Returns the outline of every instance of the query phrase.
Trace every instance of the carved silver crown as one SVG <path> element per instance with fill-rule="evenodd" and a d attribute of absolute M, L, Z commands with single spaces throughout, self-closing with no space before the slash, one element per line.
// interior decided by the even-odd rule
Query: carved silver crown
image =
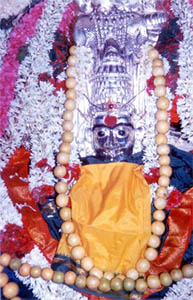
<path fill-rule="evenodd" d="M 133 80 L 136 67 L 139 63 L 141 50 L 142 46 L 148 41 L 153 45 L 157 39 L 161 26 L 166 20 L 166 14 L 162 13 L 139 14 L 135 12 L 121 10 L 114 6 L 109 10 L 102 12 L 99 6 L 95 6 L 89 15 L 81 15 L 75 24 L 74 33 L 74 38 L 77 44 L 81 46 L 87 46 L 92 49 L 94 56 L 94 63 L 92 72 L 89 79 L 90 88 L 91 92 L 89 96 L 90 110 L 90 115 L 92 116 L 100 112 L 108 111 L 110 108 L 118 111 L 123 109 L 128 112 L 133 111 L 132 101 L 137 95 L 134 94 L 134 85 L 136 84 Z"/>

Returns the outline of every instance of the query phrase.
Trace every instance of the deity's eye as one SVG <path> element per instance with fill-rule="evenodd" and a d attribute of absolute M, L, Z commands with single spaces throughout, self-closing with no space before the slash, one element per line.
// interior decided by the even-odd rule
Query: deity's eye
<path fill-rule="evenodd" d="M 101 130 L 97 132 L 98 137 L 104 137 L 105 136 L 105 132 Z"/>
<path fill-rule="evenodd" d="M 118 133 L 118 135 L 122 137 L 126 136 L 126 134 L 125 130 L 119 130 Z"/>

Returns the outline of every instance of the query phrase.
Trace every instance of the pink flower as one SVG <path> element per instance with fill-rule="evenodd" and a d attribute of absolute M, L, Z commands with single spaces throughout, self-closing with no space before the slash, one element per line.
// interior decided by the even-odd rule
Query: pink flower
<path fill-rule="evenodd" d="M 30 10 L 29 14 L 27 14 L 23 17 L 18 25 L 11 32 L 6 54 L 3 60 L 2 67 L 0 74 L 0 78 L 2 79 L 0 83 L 1 105 L 2 109 L 1 113 L 1 117 L 0 136 L 2 135 L 8 123 L 8 118 L 7 114 L 9 110 L 10 103 L 14 98 L 14 89 L 17 78 L 17 74 L 19 66 L 19 62 L 17 61 L 17 57 L 19 48 L 25 44 L 27 39 L 31 39 L 34 35 L 37 22 L 41 15 L 43 10 L 44 2 L 41 2 Z"/>

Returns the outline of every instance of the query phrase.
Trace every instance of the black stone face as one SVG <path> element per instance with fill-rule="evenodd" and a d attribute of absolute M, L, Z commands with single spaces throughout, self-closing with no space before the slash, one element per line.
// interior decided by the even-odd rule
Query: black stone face
<path fill-rule="evenodd" d="M 133 124 L 127 123 L 116 122 L 118 123 L 113 127 L 109 127 L 101 124 L 99 125 L 95 125 L 93 129 L 93 143 L 96 154 L 96 157 L 106 160 L 106 159 L 110 159 L 111 161 L 115 161 L 124 160 L 125 157 L 127 157 L 132 154 L 134 143 L 134 129 L 132 125 Z"/>

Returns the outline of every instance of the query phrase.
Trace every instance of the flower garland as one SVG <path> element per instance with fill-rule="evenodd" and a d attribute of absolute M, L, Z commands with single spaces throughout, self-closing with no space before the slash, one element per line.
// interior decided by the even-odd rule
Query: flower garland
<path fill-rule="evenodd" d="M 5 30 L 1 30 L 0 28 L 0 68 L 2 64 L 2 60 L 5 55 L 6 55 L 7 51 L 7 46 L 9 38 L 10 32 L 11 30 L 10 29 L 6 31 Z"/>
<path fill-rule="evenodd" d="M 12 202 L 8 195 L 7 190 L 5 186 L 4 182 L 0 176 L 0 208 L 1 206 L 0 215 L 1 219 L 0 230 L 5 230 L 5 226 L 8 224 L 16 224 L 20 226 L 22 226 L 22 224 L 21 213 L 20 215 L 15 207 L 14 207 Z M 6 214 L 5 212 L 6 210 Z"/>
<path fill-rule="evenodd" d="M 18 54 L 20 48 L 26 43 L 27 39 L 32 37 L 35 33 L 35 28 L 37 21 L 42 13 L 43 3 L 39 3 L 31 10 L 30 14 L 25 15 L 20 24 L 12 31 L 10 35 L 10 39 L 7 48 L 8 48 L 7 53 L 3 60 L 2 68 L 1 69 L 0 76 L 2 79 L 0 84 L 1 102 L 2 111 L 1 116 L 1 135 L 8 123 L 7 114 L 9 110 L 10 102 L 13 100 L 15 83 L 17 78 L 17 72 L 19 67 Z"/>
<path fill-rule="evenodd" d="M 28 0 L 16 1 L 13 3 L 12 1 L 8 0 L 1 0 L 0 3 L 0 20 L 4 18 L 5 19 L 13 15 L 17 15 L 26 7 L 30 4 L 31 0 Z"/>
<path fill-rule="evenodd" d="M 177 102 L 177 106 L 178 116 L 179 114 L 181 119 L 182 133 L 182 138 L 188 141 L 192 144 L 193 142 L 193 118 L 192 114 L 193 104 L 193 100 L 192 95 L 193 91 L 192 84 L 192 73 L 193 69 L 191 61 L 192 61 L 193 33 L 193 31 L 189 29 L 192 28 L 193 8 L 191 2 L 187 0 L 185 1 L 173 1 L 171 7 L 176 17 L 180 18 L 178 22 L 183 33 L 183 41 L 180 42 L 179 53 L 179 65 L 180 65 L 178 82 L 177 93 L 180 97 Z"/>
<path fill-rule="evenodd" d="M 53 151 L 51 146 L 49 146 L 49 151 L 45 151 L 39 153 L 38 146 L 37 142 L 39 137 L 34 138 L 36 142 L 33 152 L 33 165 L 31 168 L 31 189 L 38 186 L 38 176 L 43 174 L 42 180 L 41 184 L 45 183 L 54 184 L 54 180 L 52 176 L 49 172 L 49 168 L 41 170 L 35 166 L 38 161 L 42 158 L 46 157 L 47 153 Z M 53 98 L 52 95 L 54 90 L 52 85 L 45 83 L 47 84 L 41 84 L 40 89 L 41 93 L 46 95 L 50 100 L 51 98 L 53 102 L 56 101 L 57 97 Z M 12 154 L 14 149 L 22 143 L 21 138 L 20 138 L 18 143 L 17 143 L 10 149 L 8 140 L 6 148 L 4 146 L 5 153 L 8 148 L 7 157 L 1 167 L 3 167 L 11 154 Z M 18 101 L 16 104 L 16 100 L 13 101 L 12 112 L 10 115 L 15 116 L 13 112 L 18 110 L 18 115 L 17 120 L 19 117 L 19 113 L 21 118 L 21 109 L 20 104 L 22 97 Z M 23 131 L 24 132 L 28 132 L 29 129 L 26 126 L 22 127 L 22 123 L 20 123 L 12 136 L 13 139 L 18 136 L 17 129 L 20 129 L 19 132 Z M 7 134 L 14 131 L 15 122 L 13 122 L 14 118 L 9 120 L 11 125 L 7 131 Z M 27 134 L 25 145 L 29 147 L 29 141 L 28 139 L 29 135 L 33 136 L 33 128 L 29 134 Z M 51 75 L 52 71 L 50 68 L 48 71 L 47 66 L 40 71 L 49 72 Z M 29 69 L 28 69 L 21 73 L 20 72 L 20 76 L 28 76 L 27 73 Z M 59 101 L 61 106 L 62 101 L 64 100 L 63 96 L 63 92 L 61 92 L 60 99 Z M 53 167 L 54 162 L 53 161 L 53 157 L 50 156 L 49 161 Z M 22 93 L 25 89 L 23 84 L 19 92 L 22 95 Z M 25 93 L 24 95 L 25 99 L 23 103 L 28 99 L 29 94 Z M 48 134 L 46 141 L 46 137 L 42 142 L 43 145 L 45 140 L 48 144 L 49 136 Z M 42 298 L 45 297 L 45 294 L 41 294 L 40 288 L 37 294 L 40 293 Z M 61 120 L 60 123 L 60 128 L 57 132 L 61 132 Z M 47 180 L 46 178 L 47 174 L 51 175 Z M 52 132 L 54 131 L 53 125 L 51 130 L 49 131 Z M 30 79 L 33 80 L 37 82 L 37 78 L 35 79 Z M 63 22 L 62 28 L 66 22 Z M 26 108 L 24 104 L 22 109 Z M 23 116 L 26 116 L 26 113 L 23 113 Z M 29 118 L 28 122 L 30 123 L 31 119 Z M 31 280 L 34 282 L 34 289 L 35 287 L 35 281 Z M 40 34 L 39 40 L 41 40 L 41 36 Z M 55 106 L 53 106 L 53 110 L 55 110 Z M 53 146 L 53 142 L 49 144 Z M 62 108 L 61 113 L 62 115 L 63 110 Z M 57 144 L 59 144 L 59 137 Z M 50 91 L 47 93 L 47 89 Z M 53 114 L 52 117 L 56 117 Z M 34 129 L 37 128 L 35 125 Z M 32 62 L 29 62 L 29 66 L 30 64 Z M 29 101 L 28 105 L 31 103 Z M 32 50 L 35 51 L 35 48 Z M 37 95 L 40 97 L 40 94 Z M 40 174 L 38 175 L 39 170 Z M 47 57 L 46 60 L 48 62 Z M 33 83 L 31 86 L 33 87 Z M 58 110 L 56 114 L 58 114 Z M 47 120 L 45 117 L 45 121 Z M 38 125 L 42 123 L 40 122 Z M 76 157 L 74 160 L 76 161 Z M 67 294 L 65 294 L 65 292 L 63 296 Z M 53 42 L 53 36 L 52 39 Z M 43 110 L 43 104 L 42 107 Z M 49 126 L 50 128 L 50 122 Z M 34 73 L 34 68 L 33 71 Z M 51 293 L 50 296 L 51 298 Z"/>

